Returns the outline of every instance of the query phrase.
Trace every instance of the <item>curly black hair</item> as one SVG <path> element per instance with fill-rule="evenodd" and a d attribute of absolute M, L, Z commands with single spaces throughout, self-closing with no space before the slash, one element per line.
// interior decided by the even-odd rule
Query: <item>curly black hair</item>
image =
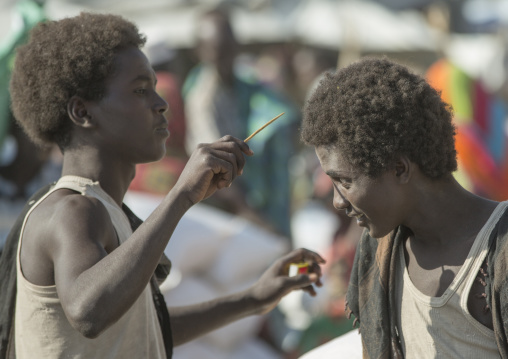
<path fill-rule="evenodd" d="M 314 147 L 331 145 L 335 145 L 348 162 L 370 177 L 376 177 L 393 165 L 397 155 L 406 155 L 412 162 L 416 163 L 424 174 L 433 179 L 443 178 L 457 169 L 457 154 L 455 148 L 455 140 L 456 128 L 452 121 L 452 108 L 441 100 L 440 93 L 433 88 L 420 76 L 413 73 L 406 67 L 386 59 L 364 58 L 335 72 L 326 73 L 304 107 L 301 135 L 303 142 Z"/>
<path fill-rule="evenodd" d="M 14 67 L 10 83 L 11 103 L 14 116 L 32 140 L 41 145 L 55 143 L 63 150 L 68 145 L 71 122 L 67 113 L 67 105 L 70 98 L 76 94 L 87 100 L 98 100 L 104 95 L 106 81 L 114 72 L 114 56 L 122 49 L 133 46 L 140 49 L 145 43 L 146 39 L 134 24 L 119 16 L 106 14 L 81 13 L 79 16 L 53 21 L 42 22 L 32 29 L 28 43 L 17 48 Z"/>

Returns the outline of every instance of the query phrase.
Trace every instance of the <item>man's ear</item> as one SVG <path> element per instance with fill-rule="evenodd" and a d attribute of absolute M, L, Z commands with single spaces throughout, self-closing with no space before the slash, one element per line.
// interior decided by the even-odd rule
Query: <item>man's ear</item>
<path fill-rule="evenodd" d="M 71 98 L 68 102 L 67 108 L 67 112 L 69 117 L 75 125 L 84 128 L 90 128 L 94 126 L 94 123 L 91 115 L 88 110 L 87 103 L 84 99 L 76 95 L 71 97 Z"/>
<path fill-rule="evenodd" d="M 397 180 L 401 183 L 408 183 L 413 173 L 414 165 L 408 158 L 407 156 L 401 156 L 399 157 L 398 157 L 395 163 L 394 169 Z"/>

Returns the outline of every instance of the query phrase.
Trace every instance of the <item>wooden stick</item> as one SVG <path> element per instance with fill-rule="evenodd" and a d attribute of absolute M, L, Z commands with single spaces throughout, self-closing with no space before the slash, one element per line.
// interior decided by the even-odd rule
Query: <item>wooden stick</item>
<path fill-rule="evenodd" d="M 258 133 L 273 122 L 284 114 L 286 112 L 283 112 L 269 121 L 261 127 L 258 129 L 248 137 L 244 140 L 244 142 L 248 142 L 251 139 Z"/>

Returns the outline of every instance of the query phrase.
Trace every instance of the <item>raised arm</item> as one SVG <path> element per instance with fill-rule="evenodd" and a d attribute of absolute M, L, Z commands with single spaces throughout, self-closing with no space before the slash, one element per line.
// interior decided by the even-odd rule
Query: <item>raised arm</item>
<path fill-rule="evenodd" d="M 236 176 L 241 173 L 245 162 L 244 154 L 252 154 L 247 145 L 240 140 L 227 136 L 216 142 L 200 146 L 191 157 L 178 182 L 158 207 L 124 244 L 118 247 L 115 231 L 104 207 L 96 200 L 76 195 L 69 195 L 60 201 L 55 196 L 57 212 L 46 221 L 47 215 L 43 214 L 39 223 L 45 222 L 44 240 L 46 244 L 43 251 L 48 265 L 53 265 L 55 283 L 62 306 L 71 324 L 85 336 L 94 337 L 98 335 L 121 317 L 133 304 L 147 285 L 164 250 L 177 224 L 186 211 L 194 204 L 211 195 L 217 190 L 229 186 Z M 22 258 L 22 265 L 29 268 L 30 252 Z M 37 226 L 31 226 L 32 232 L 25 235 L 40 236 Z M 48 286 L 53 283 L 41 283 Z"/>

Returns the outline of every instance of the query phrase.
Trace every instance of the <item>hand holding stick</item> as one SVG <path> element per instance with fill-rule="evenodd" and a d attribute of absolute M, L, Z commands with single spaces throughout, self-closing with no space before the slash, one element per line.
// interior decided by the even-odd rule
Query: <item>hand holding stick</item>
<path fill-rule="evenodd" d="M 248 137 L 243 141 L 246 142 L 247 142 L 258 133 L 273 122 L 284 114 L 286 112 L 283 112 L 269 121 L 261 127 L 258 129 Z"/>

